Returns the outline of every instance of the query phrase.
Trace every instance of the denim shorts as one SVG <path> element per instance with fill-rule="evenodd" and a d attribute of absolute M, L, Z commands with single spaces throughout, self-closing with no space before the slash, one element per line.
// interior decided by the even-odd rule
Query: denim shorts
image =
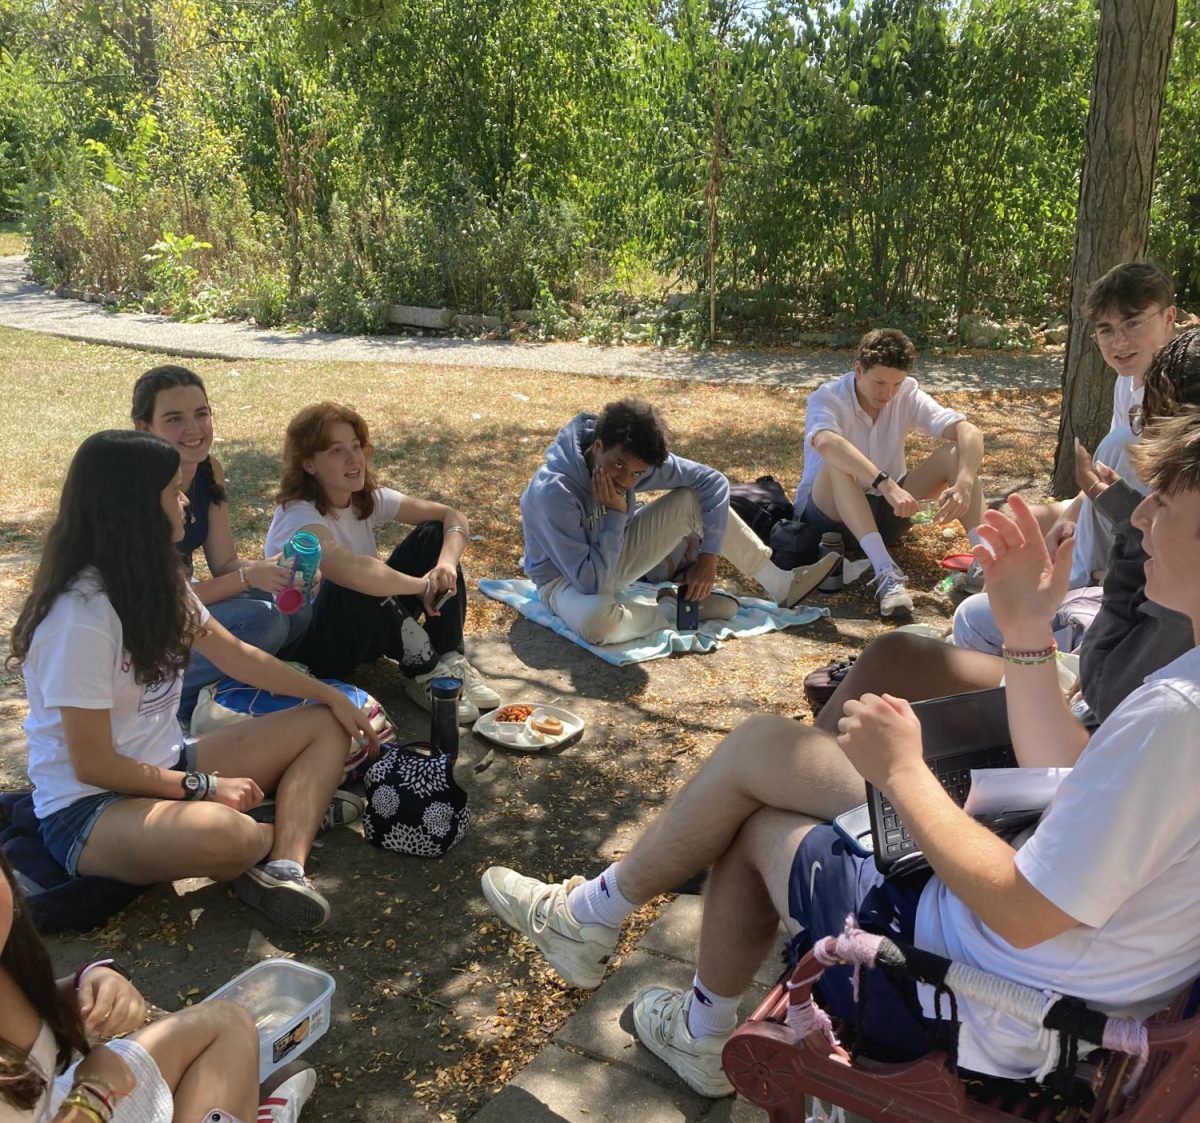
<path fill-rule="evenodd" d="M 912 525 L 910 519 L 898 516 L 884 497 L 878 494 L 867 494 L 866 498 L 877 529 L 886 545 L 895 546 Z M 816 504 L 810 494 L 801 517 L 804 523 L 821 533 L 834 532 L 841 533 L 846 541 L 853 540 L 854 536 L 845 524 L 826 515 Z M 903 478 L 897 482 L 903 486 Z"/>
<path fill-rule="evenodd" d="M 819 826 L 808 832 L 795 852 L 789 885 L 789 914 L 805 928 L 788 943 L 789 964 L 794 964 L 819 938 L 841 935 L 847 915 L 854 915 L 862 929 L 912 943 L 919 898 L 929 872 L 887 882 L 871 858 L 853 853 L 831 826 Z M 936 1026 L 925 1018 L 918 1003 L 915 982 L 893 977 L 880 968 L 862 970 L 864 1001 L 860 1004 L 852 994 L 852 967 L 841 965 L 826 969 L 817 988 L 822 1006 L 833 1016 L 854 1025 L 862 1036 L 860 1047 L 865 1054 L 880 1061 L 899 1062 L 916 1059 L 942 1043 L 945 1026 Z"/>
<path fill-rule="evenodd" d="M 83 797 L 38 821 L 43 844 L 70 877 L 76 877 L 78 860 L 101 814 L 114 802 L 132 797 L 116 792 L 102 792 Z M 183 772 L 196 770 L 196 742 L 186 739 L 180 749 L 180 755 L 171 770 Z"/>

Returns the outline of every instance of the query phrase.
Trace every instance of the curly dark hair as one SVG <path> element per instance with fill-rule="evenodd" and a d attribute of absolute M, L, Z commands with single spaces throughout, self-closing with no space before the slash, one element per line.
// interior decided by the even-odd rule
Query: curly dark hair
<path fill-rule="evenodd" d="M 1154 304 L 1167 308 L 1174 304 L 1174 287 L 1170 274 L 1156 262 L 1125 262 L 1113 267 L 1092 283 L 1085 295 L 1082 308 L 1085 316 L 1091 321 L 1111 310 L 1124 319 L 1132 317 Z"/>
<path fill-rule="evenodd" d="M 877 366 L 882 366 L 906 372 L 911 371 L 916 362 L 917 352 L 915 345 L 904 333 L 896 329 L 886 328 L 871 330 L 862 337 L 856 355 L 856 361 L 863 372 Z"/>
<path fill-rule="evenodd" d="M 20 989 L 41 1019 L 49 1026 L 56 1042 L 56 1071 L 62 1072 L 75 1054 L 87 1054 L 89 1047 L 77 1002 L 63 998 L 57 987 L 49 954 L 35 927 L 7 857 L 0 850 L 0 872 L 12 893 L 12 924 L 0 956 L 0 965 Z M 30 1111 L 41 1099 L 51 1074 L 41 1072 L 31 1063 L 29 1055 L 0 1038 L 0 1101 L 22 1111 Z"/>
<path fill-rule="evenodd" d="M 279 506 L 295 500 L 311 502 L 323 516 L 330 511 L 329 501 L 318 481 L 304 467 L 304 461 L 333 444 L 329 432 L 334 423 L 343 422 L 351 426 L 366 455 L 363 486 L 351 496 L 351 502 L 356 518 L 365 520 L 374 512 L 374 492 L 379 485 L 371 464 L 374 447 L 370 441 L 369 428 L 364 418 L 350 407 L 325 400 L 305 408 L 290 421 L 286 433 L 283 458 L 284 464 L 280 485 L 274 500 Z"/>
<path fill-rule="evenodd" d="M 659 411 L 648 401 L 638 398 L 627 398 L 606 404 L 597 418 L 595 435 L 606 449 L 622 447 L 651 467 L 660 467 L 667 458 L 670 433 Z"/>
<path fill-rule="evenodd" d="M 9 665 L 26 658 L 35 632 L 61 594 L 89 567 L 97 572 L 100 585 L 121 622 L 124 646 L 134 667 L 136 681 L 143 685 L 165 681 L 183 669 L 200 626 L 187 597 L 185 574 L 172 538 L 170 521 L 162 507 L 161 494 L 179 471 L 179 454 L 167 440 L 146 431 L 110 430 L 91 435 L 77 450 L 68 469 L 57 516 L 46 537 L 44 551 L 27 598 L 12 631 Z"/>
<path fill-rule="evenodd" d="M 203 380 L 188 368 L 178 365 L 166 364 L 152 368 L 141 375 L 135 383 L 132 396 L 131 419 L 147 428 L 152 427 L 158 394 L 162 391 L 179 387 L 197 387 L 203 394 L 207 403 L 208 397 Z M 227 497 L 226 489 L 217 482 L 212 464 L 211 454 L 197 466 L 197 471 L 205 478 L 211 502 L 218 505 L 224 503 Z"/>
<path fill-rule="evenodd" d="M 1179 413 L 1184 406 L 1200 406 L 1200 328 L 1192 328 L 1181 333 L 1163 346 L 1156 354 L 1146 375 L 1144 397 L 1141 412 L 1143 424 Z"/>

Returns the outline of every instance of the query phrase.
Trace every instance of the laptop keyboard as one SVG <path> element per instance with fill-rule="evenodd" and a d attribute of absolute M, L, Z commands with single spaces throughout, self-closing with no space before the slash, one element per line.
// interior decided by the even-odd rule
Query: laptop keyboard
<path fill-rule="evenodd" d="M 1002 746 L 989 750 L 974 750 L 968 753 L 940 757 L 928 762 L 933 773 L 956 804 L 961 807 L 965 802 L 971 786 L 971 771 L 975 769 L 1011 766 L 1016 762 L 1012 747 Z M 890 862 L 918 849 L 891 802 L 881 791 L 879 795 L 884 852 Z"/>

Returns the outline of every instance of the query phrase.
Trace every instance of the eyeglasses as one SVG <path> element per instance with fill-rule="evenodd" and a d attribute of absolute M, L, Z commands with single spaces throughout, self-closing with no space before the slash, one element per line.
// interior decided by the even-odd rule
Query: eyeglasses
<path fill-rule="evenodd" d="M 1147 330 L 1154 319 L 1165 312 L 1166 308 L 1159 308 L 1157 311 L 1123 320 L 1115 325 L 1105 324 L 1097 328 L 1093 334 L 1093 338 L 1098 345 L 1106 347 L 1112 344 L 1119 335 L 1130 341 L 1138 340 Z"/>

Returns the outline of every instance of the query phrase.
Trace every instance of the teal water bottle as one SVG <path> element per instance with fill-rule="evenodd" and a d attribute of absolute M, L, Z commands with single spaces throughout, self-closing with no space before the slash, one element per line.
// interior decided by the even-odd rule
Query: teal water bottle
<path fill-rule="evenodd" d="M 288 586 L 276 594 L 276 602 L 281 611 L 288 615 L 293 614 L 311 602 L 311 593 L 321 558 L 321 547 L 319 539 L 311 532 L 298 531 L 283 545 L 281 565 L 291 570 L 291 578 Z"/>

